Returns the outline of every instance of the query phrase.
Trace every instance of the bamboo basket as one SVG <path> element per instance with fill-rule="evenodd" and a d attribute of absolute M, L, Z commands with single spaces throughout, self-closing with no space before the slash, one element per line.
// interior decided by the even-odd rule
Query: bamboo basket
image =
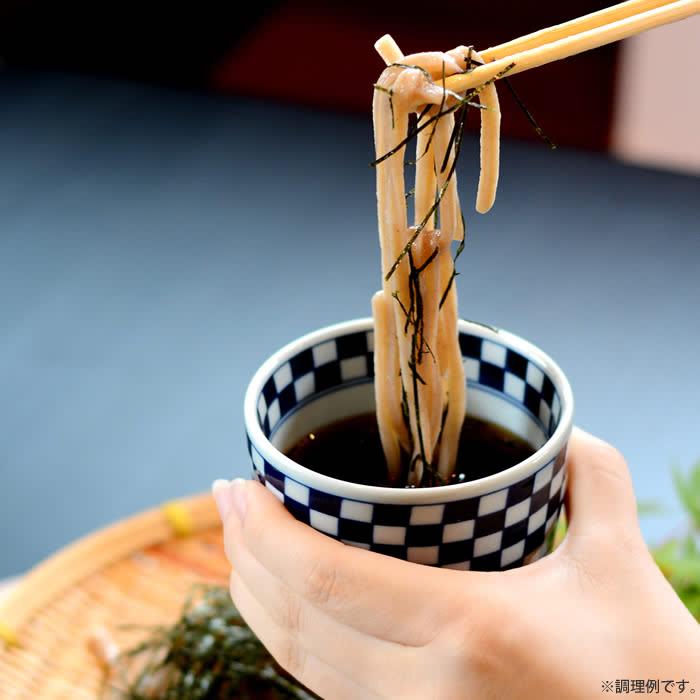
<path fill-rule="evenodd" d="M 0 700 L 94 700 L 99 697 L 105 672 L 91 648 L 91 640 L 97 629 L 104 628 L 123 649 L 131 646 L 144 636 L 142 631 L 120 629 L 124 625 L 149 625 L 175 622 L 191 585 L 199 582 L 226 584 L 230 567 L 224 555 L 219 520 L 211 495 L 200 495 L 167 504 L 113 525 L 74 543 L 36 567 L 0 604 L 0 645 Z"/>

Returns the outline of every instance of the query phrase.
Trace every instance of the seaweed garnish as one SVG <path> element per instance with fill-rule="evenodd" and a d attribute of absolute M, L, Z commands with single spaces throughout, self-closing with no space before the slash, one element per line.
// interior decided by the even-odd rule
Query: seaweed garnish
<path fill-rule="evenodd" d="M 467 321 L 472 324 L 476 325 L 481 326 L 496 333 L 497 333 L 501 332 L 499 328 L 482 322 L 476 321 L 469 319 L 464 319 Z"/>
<path fill-rule="evenodd" d="M 424 74 L 427 79 L 432 82 L 432 77 L 428 71 L 424 68 L 418 65 L 406 64 L 400 62 L 391 63 L 388 67 L 397 67 L 405 69 L 414 69 L 419 71 Z"/>
<path fill-rule="evenodd" d="M 464 234 L 456 250 L 453 260 L 453 270 L 439 303 L 439 308 L 441 310 L 447 298 L 455 279 L 459 274 L 456 269 L 456 263 L 465 248 L 466 234 Z M 464 231 L 464 222 L 462 225 Z"/>
<path fill-rule="evenodd" d="M 370 162 L 370 166 L 374 167 L 391 157 L 407 144 L 421 131 L 429 126 L 435 121 L 450 113 L 457 111 L 462 105 L 466 104 L 477 109 L 488 109 L 479 103 L 471 101 L 473 97 L 477 96 L 486 85 L 490 84 L 512 69 L 515 64 L 512 64 L 481 86 L 472 90 L 463 98 L 456 100 L 456 104 L 443 110 L 433 115 L 427 120 L 421 124 L 417 124 L 413 129 L 409 131 L 406 137 L 400 141 L 391 149 L 381 156 Z"/>
<path fill-rule="evenodd" d="M 395 122 L 393 102 L 393 89 L 389 89 L 377 84 L 374 84 L 374 89 L 388 94 L 391 118 L 391 125 L 393 130 L 395 127 Z"/>
<path fill-rule="evenodd" d="M 195 585 L 184 604 L 178 620 L 170 626 L 144 627 L 128 626 L 144 631 L 147 637 L 136 646 L 121 653 L 110 677 L 105 679 L 101 697 L 111 700 L 152 700 L 169 698 L 183 700 L 222 700 L 233 697 L 246 700 L 263 697 L 278 700 L 317 700 L 317 696 L 305 689 L 277 665 L 269 653 L 246 624 L 233 604 L 226 588 L 208 585 Z"/>
<path fill-rule="evenodd" d="M 449 157 L 458 134 L 461 139 L 466 121 L 468 109 L 470 104 L 466 103 L 457 114 L 455 118 L 455 126 L 452 131 L 450 137 L 441 166 L 440 173 L 444 172 L 449 161 Z M 468 46 L 465 58 L 465 74 L 473 70 L 472 66 L 473 62 L 472 60 L 473 46 Z M 455 158 L 458 152 L 455 151 Z"/>
<path fill-rule="evenodd" d="M 523 113 L 530 124 L 542 141 L 548 145 L 550 149 L 555 150 L 557 146 L 546 134 L 515 89 L 511 82 L 508 78 L 504 78 L 504 83 L 520 109 Z"/>
<path fill-rule="evenodd" d="M 442 73 L 441 77 L 442 93 L 441 101 L 438 108 L 438 113 L 442 112 L 446 103 L 447 92 L 445 82 L 446 78 L 445 69 L 445 62 L 443 59 L 442 64 Z M 438 120 L 435 120 L 423 152 L 416 160 L 419 160 L 428 153 L 433 141 L 438 125 Z"/>
<path fill-rule="evenodd" d="M 515 89 L 510 78 L 505 77 L 504 82 L 507 88 L 517 105 L 541 140 L 551 148 L 549 149 L 556 150 L 557 146 L 547 135 L 537 121 L 523 100 Z M 485 65 L 483 61 L 474 59 L 473 63 L 480 66 Z M 469 66 L 465 72 L 470 72 Z M 470 51 L 474 47 L 469 47 Z"/>

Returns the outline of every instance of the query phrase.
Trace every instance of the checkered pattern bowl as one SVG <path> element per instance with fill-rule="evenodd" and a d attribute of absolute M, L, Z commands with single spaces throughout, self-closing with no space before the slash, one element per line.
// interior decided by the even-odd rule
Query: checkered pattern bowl
<path fill-rule="evenodd" d="M 472 322 L 459 321 L 460 342 L 468 386 L 467 413 L 499 424 L 529 441 L 537 450 L 530 458 L 494 475 L 465 483 L 427 488 L 405 489 L 361 485 L 324 476 L 292 461 L 282 452 L 309 432 L 342 418 L 374 410 L 373 381 L 373 320 L 363 319 L 330 326 L 294 341 L 269 358 L 255 374 L 246 393 L 244 410 L 248 445 L 255 477 L 264 484 L 297 519 L 342 542 L 419 563 L 459 569 L 498 570 L 521 566 L 549 552 L 566 485 L 566 448 L 572 425 L 573 401 L 570 385 L 560 368 L 545 353 L 513 334 Z"/>

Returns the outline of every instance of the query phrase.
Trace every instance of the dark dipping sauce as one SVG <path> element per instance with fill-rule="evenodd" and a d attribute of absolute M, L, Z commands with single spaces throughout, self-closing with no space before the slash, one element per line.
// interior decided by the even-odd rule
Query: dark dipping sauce
<path fill-rule="evenodd" d="M 375 413 L 366 413 L 337 421 L 308 434 L 286 451 L 287 456 L 299 464 L 327 476 L 360 484 L 378 486 L 390 486 Z M 452 484 L 470 481 L 498 473 L 522 461 L 532 455 L 536 451 L 528 442 L 506 429 L 494 423 L 466 416 L 460 437 L 457 463 L 458 467 L 448 483 Z"/>

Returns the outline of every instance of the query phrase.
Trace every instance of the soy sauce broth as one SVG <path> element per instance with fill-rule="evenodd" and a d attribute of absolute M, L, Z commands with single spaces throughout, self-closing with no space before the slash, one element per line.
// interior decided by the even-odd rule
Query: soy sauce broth
<path fill-rule="evenodd" d="M 375 413 L 370 412 L 337 421 L 306 435 L 285 452 L 295 462 L 319 473 L 335 478 L 365 485 L 390 486 Z M 533 454 L 536 450 L 528 442 L 499 425 L 466 415 L 460 437 L 456 470 L 448 483 L 462 483 L 498 473 L 522 461 Z"/>

